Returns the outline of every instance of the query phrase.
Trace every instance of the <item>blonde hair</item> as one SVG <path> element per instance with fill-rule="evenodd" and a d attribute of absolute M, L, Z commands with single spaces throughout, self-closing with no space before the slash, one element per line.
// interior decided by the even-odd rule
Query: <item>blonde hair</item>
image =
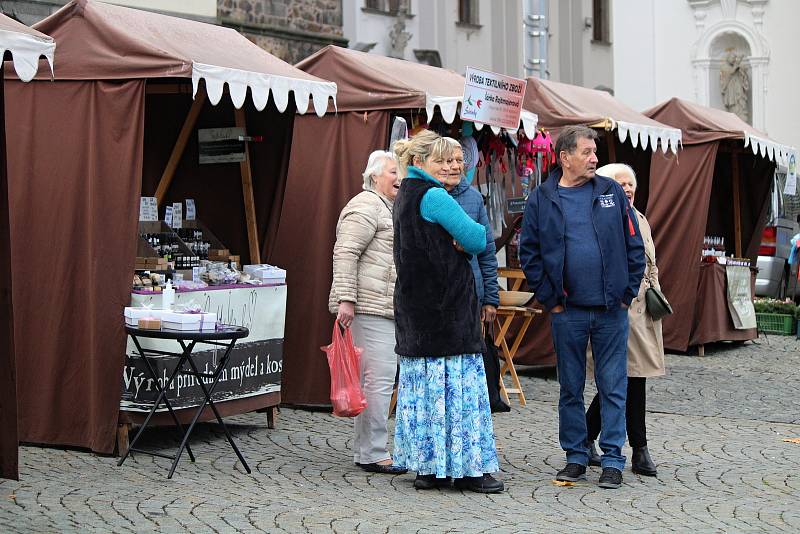
<path fill-rule="evenodd" d="M 635 172 L 629 165 L 622 163 L 610 163 L 612 164 L 607 164 L 595 170 L 597 175 L 605 176 L 616 180 L 617 176 L 621 174 L 628 175 L 632 180 L 635 189 L 637 186 L 637 181 Z"/>
<path fill-rule="evenodd" d="M 380 150 L 376 150 L 371 153 L 368 158 L 368 162 L 366 168 L 362 174 L 363 180 L 363 189 L 369 191 L 373 190 L 375 184 L 373 176 L 381 174 L 385 169 L 387 162 L 396 160 L 395 154 L 392 152 Z"/>
<path fill-rule="evenodd" d="M 418 157 L 423 162 L 432 157 L 437 158 L 446 158 L 452 151 L 451 144 L 444 138 L 432 131 L 428 130 L 423 130 L 411 138 L 403 140 L 397 140 L 394 145 L 394 150 L 402 176 L 406 176 L 408 167 L 413 165 L 414 157 Z"/>

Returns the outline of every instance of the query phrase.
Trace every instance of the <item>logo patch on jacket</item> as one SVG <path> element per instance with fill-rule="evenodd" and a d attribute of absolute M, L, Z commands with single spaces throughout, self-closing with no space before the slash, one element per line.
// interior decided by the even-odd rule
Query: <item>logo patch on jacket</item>
<path fill-rule="evenodd" d="M 598 199 L 601 207 L 606 208 L 610 208 L 615 206 L 614 195 L 612 194 L 605 194 L 603 195 L 599 195 Z"/>

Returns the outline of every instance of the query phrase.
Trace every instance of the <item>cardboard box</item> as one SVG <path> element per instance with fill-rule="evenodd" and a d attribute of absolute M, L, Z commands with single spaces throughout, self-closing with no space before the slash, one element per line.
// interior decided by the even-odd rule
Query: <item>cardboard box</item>
<path fill-rule="evenodd" d="M 227 249 L 210 249 L 208 252 L 208 259 L 211 261 L 217 261 L 228 262 L 230 255 L 230 251 Z"/>
<path fill-rule="evenodd" d="M 161 330 L 161 319 L 155 318 L 145 317 L 140 319 L 139 320 L 138 328 L 146 330 Z"/>
<path fill-rule="evenodd" d="M 253 278 L 260 280 L 265 283 L 277 285 L 284 284 L 286 283 L 286 271 L 274 266 L 266 264 L 257 264 L 253 265 L 246 265 L 243 269 L 244 273 L 248 274 Z"/>
<path fill-rule="evenodd" d="M 212 331 L 216 329 L 216 323 L 217 317 L 216 313 L 183 313 L 182 312 L 166 312 L 161 316 L 162 324 L 162 329 L 186 331 Z"/>
<path fill-rule="evenodd" d="M 138 327 L 139 318 L 154 318 L 161 319 L 166 310 L 134 307 L 125 307 L 124 311 L 125 323 L 130 326 Z"/>

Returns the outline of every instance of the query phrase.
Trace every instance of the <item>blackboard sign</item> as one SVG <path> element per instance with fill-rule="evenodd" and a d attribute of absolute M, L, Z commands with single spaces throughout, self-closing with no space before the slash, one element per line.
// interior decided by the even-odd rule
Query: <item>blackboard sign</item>
<path fill-rule="evenodd" d="M 525 197 L 516 197 L 514 198 L 510 198 L 506 200 L 507 212 L 511 214 L 523 213 L 524 211 L 527 200 Z"/>
<path fill-rule="evenodd" d="M 229 361 L 220 378 L 213 394 L 214 401 L 219 402 L 280 391 L 282 366 L 283 338 L 252 342 L 240 342 L 234 346 Z M 145 412 L 150 410 L 157 396 L 157 389 L 141 358 L 136 354 L 127 356 L 123 372 L 122 406 L 124 410 Z M 190 375 L 179 374 L 172 383 L 166 395 L 174 409 L 198 406 L 204 399 L 203 392 L 196 378 Z M 224 349 L 193 351 L 192 358 L 201 373 L 210 373 L 224 353 Z M 158 357 L 150 360 L 160 384 L 165 383 L 179 361 L 177 357 Z M 213 379 L 203 379 L 209 386 Z"/>
<path fill-rule="evenodd" d="M 198 130 L 199 152 L 199 164 L 205 164 L 220 163 L 241 162 L 245 161 L 245 142 L 238 140 L 240 136 L 245 136 L 245 132 L 244 128 L 234 128 L 224 128 L 202 129 Z"/>

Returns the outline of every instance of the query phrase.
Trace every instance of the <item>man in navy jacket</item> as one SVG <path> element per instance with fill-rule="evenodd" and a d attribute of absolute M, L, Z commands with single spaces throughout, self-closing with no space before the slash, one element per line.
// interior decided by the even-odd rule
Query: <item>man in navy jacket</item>
<path fill-rule="evenodd" d="M 600 486 L 606 488 L 620 488 L 626 457 L 621 453 L 626 438 L 625 409 L 627 386 L 627 361 L 628 307 L 638 291 L 645 267 L 644 249 L 636 218 L 632 214 L 622 188 L 612 179 L 595 175 L 597 165 L 595 131 L 584 126 L 568 126 L 560 132 L 555 149 L 560 164 L 542 185 L 530 194 L 525 211 L 520 243 L 520 258 L 528 283 L 538 302 L 551 312 L 551 323 L 560 387 L 559 412 L 559 441 L 566 454 L 567 466 L 557 474 L 557 480 L 572 482 L 585 479 L 589 455 L 584 410 L 587 345 L 591 342 L 595 364 L 595 377 L 601 401 L 602 426 L 599 443 L 602 450 Z"/>

